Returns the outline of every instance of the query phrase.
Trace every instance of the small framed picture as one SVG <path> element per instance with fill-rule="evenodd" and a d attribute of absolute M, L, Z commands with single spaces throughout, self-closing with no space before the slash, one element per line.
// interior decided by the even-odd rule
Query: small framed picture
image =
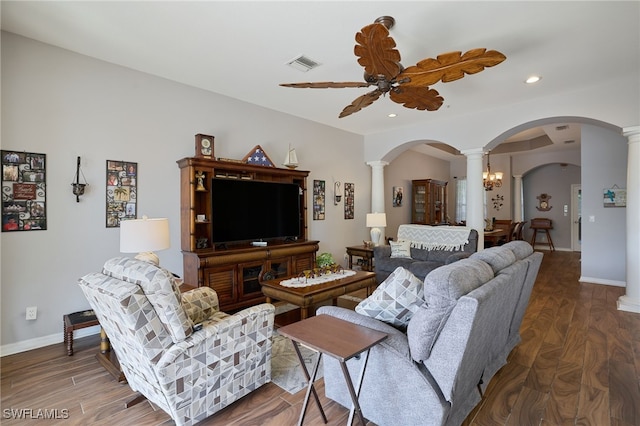
<path fill-rule="evenodd" d="M 196 157 L 205 158 L 213 158 L 214 154 L 214 136 L 207 135 L 201 134 L 196 134 L 195 137 L 196 149 L 195 147 Z"/>
<path fill-rule="evenodd" d="M 393 189 L 392 199 L 393 201 L 393 207 L 400 207 L 402 206 L 403 194 L 403 187 L 398 186 L 394 186 Z"/>

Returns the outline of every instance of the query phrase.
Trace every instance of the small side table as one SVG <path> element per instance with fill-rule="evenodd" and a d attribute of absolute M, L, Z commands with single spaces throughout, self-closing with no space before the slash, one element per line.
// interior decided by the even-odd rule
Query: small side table
<path fill-rule="evenodd" d="M 373 248 L 369 247 L 365 247 L 363 244 L 358 246 L 354 246 L 346 247 L 346 251 L 349 259 L 349 269 L 352 269 L 353 265 L 353 256 L 359 257 L 363 259 L 363 263 L 362 270 L 372 272 L 374 271 L 373 264 L 374 253 L 373 252 Z"/>
<path fill-rule="evenodd" d="M 388 334 L 327 315 L 318 315 L 277 329 L 280 334 L 290 338 L 298 357 L 305 376 L 309 381 L 299 420 L 298 426 L 302 426 L 311 393 L 312 393 L 325 423 L 328 422 L 314 386 L 320 360 L 323 354 L 333 357 L 339 361 L 353 403 L 349 416 L 347 424 L 351 425 L 355 414 L 359 418 L 362 425 L 366 425 L 358 400 L 359 395 L 368 359 L 370 348 L 376 345 L 388 337 Z M 363 353 L 363 363 L 355 387 L 351 379 L 346 361 Z M 310 376 L 305 364 L 299 346 L 301 344 L 319 353 Z"/>
<path fill-rule="evenodd" d="M 64 343 L 68 356 L 73 356 L 73 338 L 74 330 L 76 330 L 88 327 L 99 325 L 99 322 L 93 310 L 87 310 L 63 315 L 63 323 Z"/>

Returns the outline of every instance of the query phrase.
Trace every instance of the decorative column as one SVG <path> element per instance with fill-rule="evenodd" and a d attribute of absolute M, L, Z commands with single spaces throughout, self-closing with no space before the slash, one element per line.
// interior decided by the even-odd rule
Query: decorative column
<path fill-rule="evenodd" d="M 477 230 L 478 234 L 478 251 L 484 250 L 484 204 L 483 200 L 484 194 L 484 190 L 482 176 L 482 163 L 484 151 L 480 148 L 476 149 L 461 151 L 467 158 L 467 215 L 466 222 L 467 226 Z"/>
<path fill-rule="evenodd" d="M 385 213 L 384 182 L 384 167 L 390 163 L 383 161 L 373 161 L 365 163 L 371 167 L 371 213 Z M 382 233 L 381 234 L 380 241 L 386 241 L 386 228 L 381 228 Z"/>
<path fill-rule="evenodd" d="M 623 135 L 628 138 L 627 188 L 626 213 L 626 294 L 618 299 L 618 309 L 631 312 L 640 313 L 640 195 L 640 162 L 640 126 L 623 128 Z"/>
<path fill-rule="evenodd" d="M 522 182 L 522 175 L 514 175 L 514 186 L 512 203 L 513 207 L 513 222 L 520 222 L 524 220 L 523 215 L 523 208 L 522 201 L 523 203 Z"/>

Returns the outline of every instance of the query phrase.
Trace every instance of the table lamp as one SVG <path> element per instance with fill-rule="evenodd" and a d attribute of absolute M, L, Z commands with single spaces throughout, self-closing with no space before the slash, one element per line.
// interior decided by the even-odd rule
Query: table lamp
<path fill-rule="evenodd" d="M 120 252 L 125 253 L 139 253 L 134 258 L 158 265 L 159 265 L 159 257 L 153 252 L 170 248 L 169 224 L 167 218 L 160 218 L 150 219 L 145 216 L 141 219 L 124 220 L 120 222 Z"/>
<path fill-rule="evenodd" d="M 371 240 L 375 246 L 379 246 L 381 231 L 378 227 L 386 227 L 386 213 L 369 213 L 366 217 L 366 226 L 371 228 L 370 234 L 371 236 Z"/>

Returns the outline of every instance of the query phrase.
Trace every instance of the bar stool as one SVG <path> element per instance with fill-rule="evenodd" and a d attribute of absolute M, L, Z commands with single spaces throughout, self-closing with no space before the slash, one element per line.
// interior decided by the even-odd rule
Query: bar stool
<path fill-rule="evenodd" d="M 535 218 L 531 220 L 530 230 L 531 229 L 533 230 L 533 234 L 531 242 L 531 246 L 535 248 L 536 239 L 538 232 L 543 232 L 546 234 L 550 252 L 555 250 L 549 230 L 553 228 L 551 219 L 541 218 Z"/>

